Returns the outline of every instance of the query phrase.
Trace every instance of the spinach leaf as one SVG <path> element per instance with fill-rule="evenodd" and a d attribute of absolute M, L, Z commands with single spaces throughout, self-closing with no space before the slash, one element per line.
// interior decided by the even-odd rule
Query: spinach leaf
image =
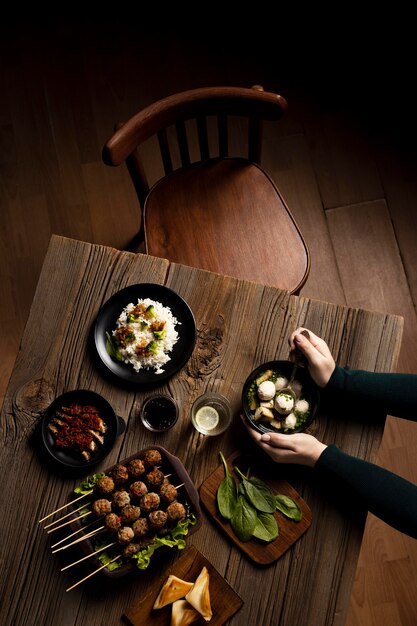
<path fill-rule="evenodd" d="M 265 513 L 259 512 L 255 528 L 253 534 L 253 536 L 264 541 L 268 542 L 272 541 L 277 538 L 279 534 L 279 530 L 277 522 L 273 514 L 269 513 Z"/>
<path fill-rule="evenodd" d="M 232 516 L 236 507 L 237 499 L 237 486 L 235 481 L 229 470 L 226 460 L 222 452 L 219 453 L 225 469 L 225 476 L 217 490 L 217 502 L 220 513 L 225 519 L 231 519 Z"/>
<path fill-rule="evenodd" d="M 289 497 L 284 495 L 279 494 L 275 496 L 276 509 L 283 513 L 287 517 L 295 521 L 300 521 L 302 517 L 302 512 L 298 505 L 293 499 Z"/>
<path fill-rule="evenodd" d="M 235 509 L 230 521 L 232 528 L 237 537 L 243 542 L 247 541 L 252 537 L 257 521 L 257 511 L 247 502 L 243 496 L 239 496 L 237 502 Z"/>
<path fill-rule="evenodd" d="M 269 486 L 261 480 L 255 477 L 248 478 L 235 466 L 235 470 L 242 479 L 242 482 L 247 498 L 254 508 L 261 512 L 272 513 L 276 510 L 275 496 Z"/>

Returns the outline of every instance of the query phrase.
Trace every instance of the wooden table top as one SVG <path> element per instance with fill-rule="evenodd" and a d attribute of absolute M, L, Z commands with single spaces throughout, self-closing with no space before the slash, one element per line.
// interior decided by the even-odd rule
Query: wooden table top
<path fill-rule="evenodd" d="M 80 479 L 52 472 L 37 449 L 35 432 L 44 410 L 57 395 L 72 389 L 91 389 L 103 395 L 128 425 L 96 472 L 153 445 L 161 445 L 181 460 L 198 489 L 219 465 L 219 450 L 229 455 L 250 445 L 240 419 L 242 386 L 249 373 L 262 362 L 288 358 L 288 335 L 301 324 L 325 338 L 337 362 L 344 366 L 375 371 L 395 371 L 404 322 L 401 317 L 342 306 L 290 295 L 277 289 L 176 264 L 163 259 L 52 236 L 2 410 L 0 459 L 3 470 L 0 513 L 2 531 L 1 554 L 2 571 L 0 588 L 2 624 L 27 625 L 123 624 L 122 614 L 182 555 L 179 551 L 151 569 L 110 583 L 100 575 L 66 593 L 66 589 L 77 580 L 77 567 L 61 572 L 62 562 L 51 551 L 51 539 L 37 521 L 66 501 L 70 492 Z M 186 542 L 204 556 L 243 601 L 243 605 L 228 622 L 233 625 L 262 624 L 337 626 L 344 625 L 365 519 L 314 482 L 312 470 L 277 465 L 276 474 L 295 488 L 312 511 L 311 527 L 276 561 L 263 567 L 252 561 L 226 537 L 203 509 L 203 524 Z M 194 314 L 197 328 L 197 344 L 187 364 L 157 389 L 170 393 L 179 403 L 180 416 L 175 428 L 162 435 L 152 434 L 141 425 L 138 414 L 142 402 L 153 390 L 125 388 L 112 382 L 99 371 L 91 354 L 90 331 L 99 311 L 108 298 L 123 287 L 143 282 L 167 285 L 186 300 Z M 309 430 L 327 443 L 335 443 L 346 452 L 374 461 L 383 434 L 384 419 L 368 424 L 354 418 L 338 420 L 336 414 L 321 414 Z M 192 401 L 205 390 L 216 390 L 229 398 L 234 412 L 233 426 L 221 436 L 204 438 L 192 429 L 189 416 Z"/>

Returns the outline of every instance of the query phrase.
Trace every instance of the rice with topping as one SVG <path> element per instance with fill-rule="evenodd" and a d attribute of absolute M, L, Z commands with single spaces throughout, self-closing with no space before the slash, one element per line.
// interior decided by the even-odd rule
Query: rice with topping
<path fill-rule="evenodd" d="M 164 306 L 159 302 L 147 298 L 138 300 L 137 304 L 129 303 L 123 310 L 116 322 L 117 328 L 112 331 L 112 339 L 116 345 L 122 361 L 133 366 L 134 370 L 138 372 L 143 369 L 154 369 L 156 374 L 164 373 L 164 366 L 171 358 L 169 354 L 177 342 L 179 337 L 176 327 L 180 323 L 173 315 L 170 308 Z"/>

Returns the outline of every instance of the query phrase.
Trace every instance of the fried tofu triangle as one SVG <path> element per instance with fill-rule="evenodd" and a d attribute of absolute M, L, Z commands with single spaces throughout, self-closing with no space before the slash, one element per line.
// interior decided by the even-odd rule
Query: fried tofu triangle
<path fill-rule="evenodd" d="M 192 588 L 186 595 L 185 598 L 203 617 L 208 622 L 212 617 L 212 612 L 210 600 L 209 585 L 209 574 L 206 566 L 204 566 L 201 571 Z"/>
<path fill-rule="evenodd" d="M 166 581 L 162 587 L 155 601 L 153 608 L 157 609 L 161 608 L 182 598 L 192 589 L 194 583 L 185 581 L 173 575 L 169 575 Z"/>
<path fill-rule="evenodd" d="M 195 609 L 184 599 L 180 599 L 175 601 L 172 605 L 171 622 L 171 626 L 188 626 L 194 622 L 201 617 L 199 612 Z"/>

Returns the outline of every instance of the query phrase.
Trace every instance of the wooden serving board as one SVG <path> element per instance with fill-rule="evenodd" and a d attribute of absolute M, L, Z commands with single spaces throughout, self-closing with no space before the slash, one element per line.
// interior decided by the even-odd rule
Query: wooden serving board
<path fill-rule="evenodd" d="M 155 610 L 153 605 L 162 586 L 170 574 L 187 581 L 195 581 L 204 565 L 206 566 L 210 575 L 209 587 L 211 604 L 213 615 L 209 626 L 221 626 L 242 607 L 243 601 L 214 567 L 195 547 L 191 546 L 185 550 L 183 554 L 170 569 L 166 571 L 162 577 L 153 582 L 146 596 L 141 598 L 130 606 L 123 616 L 126 622 L 132 626 L 169 626 L 171 619 L 171 605 Z M 194 622 L 195 626 L 200 626 L 206 623 L 202 617 L 198 621 Z"/>
<path fill-rule="evenodd" d="M 254 457 L 248 457 L 236 451 L 226 459 L 231 473 L 235 476 L 233 465 L 237 465 L 244 474 L 249 467 L 251 475 L 261 479 L 272 489 L 274 493 L 289 496 L 297 503 L 303 513 L 300 521 L 296 522 L 288 518 L 278 511 L 274 513 L 279 529 L 279 535 L 273 542 L 265 542 L 254 538 L 246 542 L 240 541 L 234 533 L 229 521 L 221 516 L 218 509 L 216 495 L 217 489 L 226 474 L 222 463 L 199 487 L 200 501 L 216 523 L 241 550 L 254 562 L 264 565 L 271 564 L 284 554 L 303 534 L 311 526 L 312 514 L 310 508 L 293 487 L 285 480 L 266 474 L 265 467 Z"/>

